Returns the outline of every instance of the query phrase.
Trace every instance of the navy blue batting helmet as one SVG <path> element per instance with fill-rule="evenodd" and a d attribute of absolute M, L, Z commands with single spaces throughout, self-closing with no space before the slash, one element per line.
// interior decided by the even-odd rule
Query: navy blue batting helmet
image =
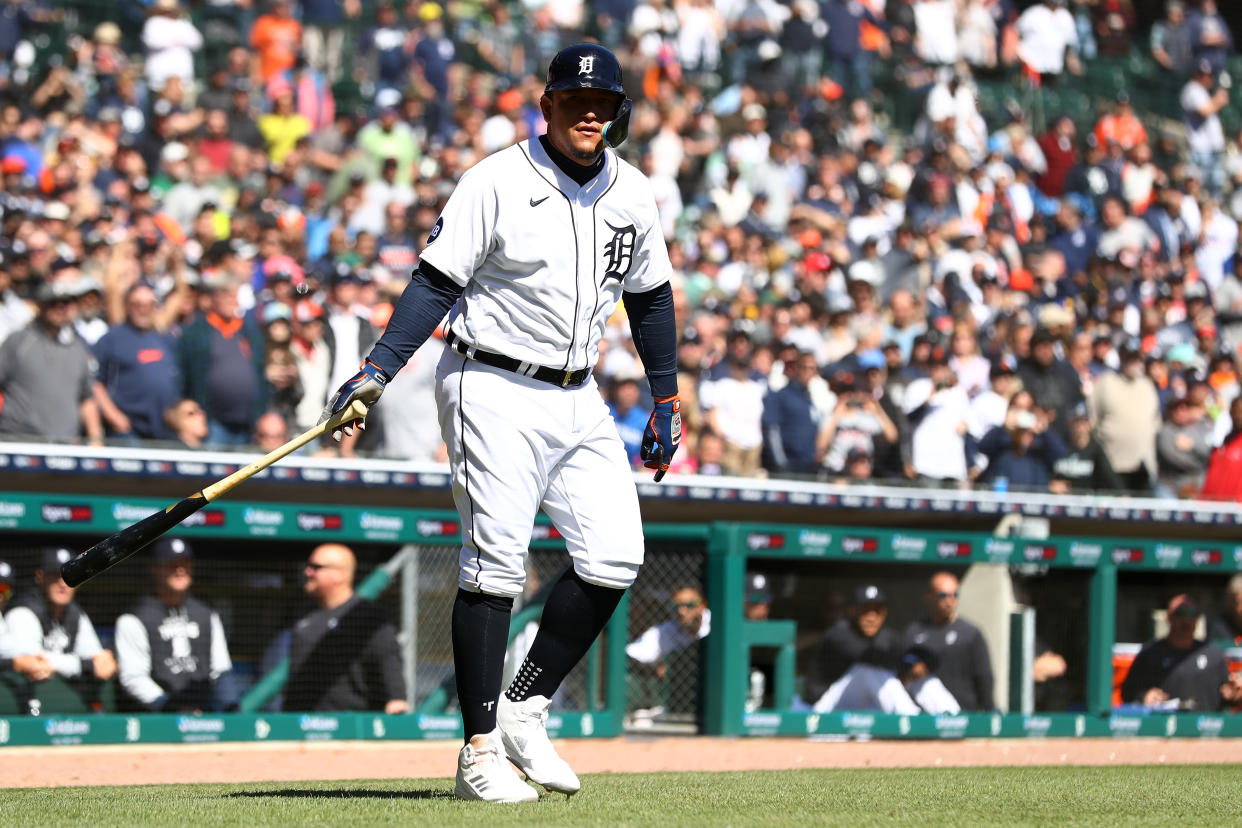
<path fill-rule="evenodd" d="M 608 145 L 615 148 L 627 138 L 632 105 L 632 101 L 625 95 L 621 67 L 615 55 L 605 47 L 591 43 L 579 43 L 561 50 L 552 60 L 549 66 L 544 93 L 576 89 L 597 89 L 616 93 L 622 96 L 616 116 L 604 129 L 604 138 Z"/>

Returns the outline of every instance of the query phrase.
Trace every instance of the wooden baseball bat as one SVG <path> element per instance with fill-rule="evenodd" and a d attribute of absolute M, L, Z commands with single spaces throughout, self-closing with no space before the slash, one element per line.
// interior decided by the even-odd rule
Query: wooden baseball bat
<path fill-rule="evenodd" d="M 77 587 L 91 578 L 141 550 L 188 517 L 246 480 L 314 440 L 347 422 L 365 417 L 367 413 L 367 405 L 356 399 L 349 407 L 342 410 L 338 415 L 315 426 L 262 457 L 224 478 L 112 535 L 65 563 L 60 571 L 68 586 Z"/>

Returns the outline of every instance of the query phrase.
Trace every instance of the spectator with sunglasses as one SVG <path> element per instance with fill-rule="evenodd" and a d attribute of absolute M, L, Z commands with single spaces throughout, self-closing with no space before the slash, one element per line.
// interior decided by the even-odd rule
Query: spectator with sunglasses
<path fill-rule="evenodd" d="M 910 624 L 906 631 L 906 647 L 920 645 L 934 655 L 938 662 L 936 674 L 964 711 L 986 711 L 995 709 L 993 693 L 993 673 L 987 645 L 978 627 L 958 616 L 959 579 L 949 572 L 938 572 L 930 578 L 927 599 L 929 612 L 926 618 Z"/>

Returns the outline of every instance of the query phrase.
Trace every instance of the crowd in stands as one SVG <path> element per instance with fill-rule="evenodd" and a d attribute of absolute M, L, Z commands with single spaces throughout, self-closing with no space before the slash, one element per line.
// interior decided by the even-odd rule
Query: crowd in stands
<path fill-rule="evenodd" d="M 413 2 L 314 0 L 212 4 L 238 35 L 230 45 L 176 0 L 154 0 L 136 20 L 124 3 L 51 54 L 32 46 L 41 27 L 63 23 L 63 9 L 10 3 L 0 18 L 0 438 L 119 444 L 272 447 L 315 423 L 330 392 L 351 375 L 385 325 L 454 182 L 481 157 L 543 130 L 538 104 L 548 59 L 562 46 L 592 36 L 619 52 L 635 107 L 630 138 L 618 151 L 650 177 L 674 268 L 685 439 L 672 471 L 1075 492 L 1097 490 L 1236 500 L 1242 492 L 1242 259 L 1237 256 L 1242 205 L 1242 132 L 1230 72 L 1238 69 L 1231 22 L 1215 0 L 1170 1 L 1155 16 L 1142 0 L 602 0 Z M 317 450 L 429 460 L 442 456 L 430 383 L 441 344 L 433 339 L 394 380 L 360 440 Z M 625 319 L 611 321 L 596 374 L 634 456 L 649 401 Z M 1138 89 L 1092 87 L 1086 78 L 1104 61 L 1127 56 L 1159 68 L 1181 115 L 1158 118 L 1133 102 Z M 1059 91 L 1086 89 L 1091 112 L 1058 112 Z M 916 102 L 911 126 L 898 127 L 896 100 Z M 999 107 L 983 106 L 982 86 L 1010 90 Z"/>

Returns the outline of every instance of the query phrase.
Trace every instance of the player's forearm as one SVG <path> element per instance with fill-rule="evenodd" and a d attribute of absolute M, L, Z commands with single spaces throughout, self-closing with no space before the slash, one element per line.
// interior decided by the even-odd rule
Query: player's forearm
<path fill-rule="evenodd" d="M 653 290 L 642 293 L 624 292 L 623 299 L 630 319 L 631 331 L 636 350 L 643 363 L 651 388 L 652 396 L 659 400 L 678 395 L 677 367 L 676 319 L 671 285 L 667 282 Z"/>
<path fill-rule="evenodd" d="M 373 348 L 368 358 L 391 378 L 399 371 L 418 348 L 429 338 L 460 296 L 464 288 L 423 262 L 413 274 L 395 309 L 384 334 Z"/>

